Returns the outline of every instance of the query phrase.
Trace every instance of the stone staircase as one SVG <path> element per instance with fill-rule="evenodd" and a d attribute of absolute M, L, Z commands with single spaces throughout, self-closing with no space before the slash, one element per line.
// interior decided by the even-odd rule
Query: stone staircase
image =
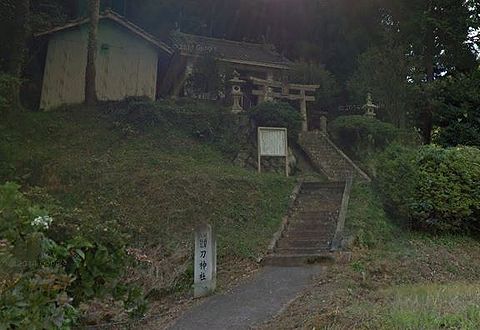
<path fill-rule="evenodd" d="M 348 177 L 352 176 L 358 180 L 370 182 L 371 181 L 367 174 L 365 173 L 347 156 L 329 139 L 327 135 L 319 131 L 312 131 L 308 132 L 301 132 L 299 139 L 299 145 L 308 157 L 317 171 L 319 171 L 326 175 L 331 181 L 338 182 L 344 182 Z"/>
<path fill-rule="evenodd" d="M 281 266 L 294 266 L 325 261 L 330 260 L 334 260 L 334 255 L 330 252 L 331 248 L 331 244 L 336 232 L 338 215 L 339 216 L 345 184 L 334 182 L 328 183 L 311 182 L 307 183 L 303 183 L 291 213 L 281 235 L 270 252 L 263 260 L 264 265 Z"/>

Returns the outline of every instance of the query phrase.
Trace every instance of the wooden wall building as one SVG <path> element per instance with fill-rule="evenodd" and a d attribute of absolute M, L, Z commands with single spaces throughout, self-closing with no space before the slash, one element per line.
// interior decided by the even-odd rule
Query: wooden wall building
<path fill-rule="evenodd" d="M 107 11 L 100 18 L 98 36 L 98 50 L 96 62 L 96 81 L 98 98 L 102 101 L 112 101 L 121 100 L 131 96 L 147 97 L 153 100 L 156 98 L 158 71 L 158 63 L 170 58 L 173 52 L 169 46 L 157 40 L 137 26 L 131 23 L 113 12 Z M 48 38 L 48 47 L 43 78 L 40 109 L 47 110 L 66 104 L 78 104 L 84 102 L 85 82 L 85 73 L 87 54 L 88 28 L 88 19 L 83 19 L 37 35 L 37 37 Z"/>

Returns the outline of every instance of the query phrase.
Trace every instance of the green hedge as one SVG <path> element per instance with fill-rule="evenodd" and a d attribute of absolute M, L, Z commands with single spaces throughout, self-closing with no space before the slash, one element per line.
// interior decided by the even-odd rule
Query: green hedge
<path fill-rule="evenodd" d="M 250 109 L 248 112 L 250 120 L 254 122 L 256 127 L 284 127 L 288 129 L 288 135 L 290 140 L 296 140 L 301 130 L 302 122 L 302 117 L 299 112 L 288 103 L 280 102 L 264 102 Z"/>
<path fill-rule="evenodd" d="M 397 138 L 400 131 L 391 124 L 380 121 L 374 118 L 358 115 L 351 116 L 341 116 L 334 120 L 329 126 L 329 130 L 333 140 L 345 151 L 354 158 L 362 160 L 377 151 L 381 151 Z"/>
<path fill-rule="evenodd" d="M 472 147 L 452 148 L 447 149 L 434 146 L 427 146 L 417 149 L 396 146 L 392 146 L 378 158 L 376 185 L 384 199 L 385 204 L 394 215 L 405 221 L 414 228 L 432 231 L 480 231 L 480 149 Z"/>

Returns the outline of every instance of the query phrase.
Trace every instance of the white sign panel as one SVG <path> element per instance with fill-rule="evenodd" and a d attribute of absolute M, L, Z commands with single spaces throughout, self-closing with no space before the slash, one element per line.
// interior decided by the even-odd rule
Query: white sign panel
<path fill-rule="evenodd" d="M 288 151 L 287 128 L 259 127 L 258 130 L 258 172 L 261 172 L 261 156 L 280 157 L 285 157 L 285 170 L 287 177 L 289 174 L 288 155 Z"/>
<path fill-rule="evenodd" d="M 260 156 L 271 156 L 286 157 L 288 153 L 287 146 L 287 128 L 271 128 L 259 127 L 258 130 L 259 140 L 259 144 Z"/>

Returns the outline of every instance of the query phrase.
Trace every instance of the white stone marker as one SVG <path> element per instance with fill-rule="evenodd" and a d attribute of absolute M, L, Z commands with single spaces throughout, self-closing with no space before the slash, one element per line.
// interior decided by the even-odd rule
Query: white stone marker
<path fill-rule="evenodd" d="M 216 241 L 211 226 L 207 224 L 204 224 L 197 227 L 195 231 L 195 246 L 194 269 L 194 298 L 199 298 L 212 294 L 216 287 Z"/>

